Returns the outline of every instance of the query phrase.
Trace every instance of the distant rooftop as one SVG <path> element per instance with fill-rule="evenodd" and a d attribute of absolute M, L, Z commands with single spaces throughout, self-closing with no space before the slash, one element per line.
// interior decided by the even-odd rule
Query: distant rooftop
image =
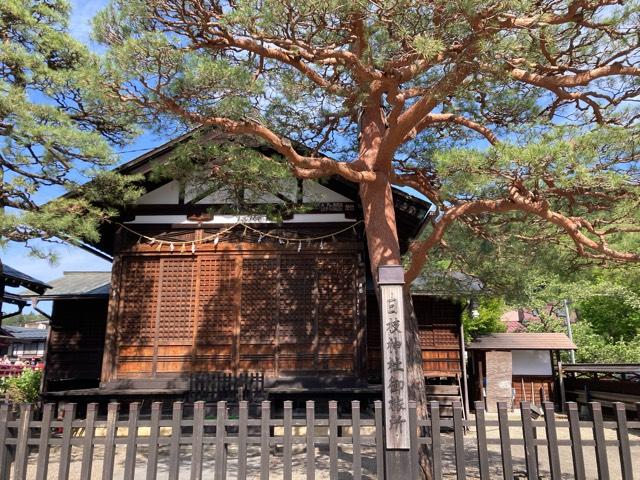
<path fill-rule="evenodd" d="M 37 296 L 26 292 L 21 292 L 22 295 L 29 297 L 36 297 L 40 300 L 72 298 L 89 298 L 108 297 L 110 289 L 111 272 L 97 271 L 92 272 L 74 271 L 68 271 L 63 273 L 63 277 L 50 281 L 51 289 L 46 294 Z"/>
<path fill-rule="evenodd" d="M 4 281 L 5 285 L 11 287 L 23 287 L 40 294 L 44 293 L 50 286 L 43 282 L 0 262 L 0 276 Z"/>
<path fill-rule="evenodd" d="M 496 333 L 492 334 L 480 336 L 474 340 L 467 346 L 467 350 L 577 350 L 576 345 L 563 333 Z"/>
<path fill-rule="evenodd" d="M 483 283 L 477 278 L 458 271 L 443 271 L 441 272 L 429 272 L 418 277 L 413 283 L 411 287 L 412 294 L 442 296 L 457 296 L 455 295 L 467 296 L 481 294 L 483 289 Z"/>
<path fill-rule="evenodd" d="M 32 328 L 16 326 L 2 326 L 2 329 L 13 337 L 20 340 L 46 340 L 47 336 L 47 329 L 37 328 Z"/>

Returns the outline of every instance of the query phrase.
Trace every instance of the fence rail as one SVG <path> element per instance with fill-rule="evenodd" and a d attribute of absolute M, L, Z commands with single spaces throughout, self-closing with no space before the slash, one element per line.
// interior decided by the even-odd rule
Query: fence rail
<path fill-rule="evenodd" d="M 0 478 L 20 480 L 28 478 L 88 479 L 93 478 L 155 479 L 160 471 L 170 479 L 177 479 L 188 470 L 190 479 L 262 478 L 276 476 L 288 480 L 301 475 L 312 480 L 321 469 L 328 471 L 329 478 L 337 479 L 341 472 L 348 471 L 353 479 L 383 478 L 382 403 L 376 401 L 373 408 L 361 413 L 359 401 L 352 401 L 350 415 L 340 416 L 337 402 L 330 402 L 326 411 L 318 411 L 314 402 L 309 401 L 303 410 L 294 412 L 292 401 L 286 401 L 277 419 L 268 401 L 258 405 L 258 415 L 250 415 L 250 404 L 242 401 L 231 413 L 227 402 L 214 403 L 214 412 L 203 402 L 196 402 L 191 410 L 179 402 L 173 403 L 171 415 L 163 415 L 161 402 L 152 403 L 150 414 L 142 416 L 139 403 L 131 403 L 126 412 L 120 412 L 120 404 L 109 403 L 106 417 L 98 415 L 98 405 L 89 403 L 84 418 L 76 418 L 76 404 L 66 404 L 63 419 L 55 418 L 53 404 L 46 404 L 36 417 L 32 405 L 23 405 L 15 416 L 7 405 L 0 406 Z M 512 480 L 521 468 L 529 479 L 538 479 L 543 469 L 550 478 L 559 479 L 570 470 L 576 480 L 596 476 L 586 474 L 586 449 L 594 448 L 597 478 L 633 478 L 632 447 L 640 447 L 640 442 L 629 440 L 629 429 L 640 429 L 640 422 L 628 422 L 623 404 L 616 404 L 613 421 L 604 421 L 600 404 L 590 403 L 591 422 L 580 420 L 576 403 L 568 403 L 568 417 L 557 418 L 550 403 L 545 403 L 542 418 L 535 419 L 528 402 L 521 402 L 520 418 L 510 418 L 506 403 L 499 403 L 497 416 L 490 417 L 477 402 L 475 419 L 463 419 L 461 404 L 454 404 L 452 418 L 441 418 L 438 402 L 430 402 L 428 419 L 418 419 L 415 403 L 410 404 L 409 426 L 411 434 L 412 477 L 419 478 L 419 453 L 424 448 L 430 455 L 433 479 L 454 476 L 459 479 L 475 476 L 484 479 L 501 477 Z M 560 451 L 561 447 L 570 451 L 569 469 Z M 514 454 L 517 449 L 525 453 L 523 457 Z"/>

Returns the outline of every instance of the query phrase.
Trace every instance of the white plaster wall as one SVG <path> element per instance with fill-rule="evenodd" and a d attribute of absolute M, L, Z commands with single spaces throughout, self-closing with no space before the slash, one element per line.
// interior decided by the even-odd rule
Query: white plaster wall
<path fill-rule="evenodd" d="M 512 350 L 512 369 L 513 375 L 543 375 L 548 376 L 552 375 L 552 369 L 549 351 L 547 350 Z"/>

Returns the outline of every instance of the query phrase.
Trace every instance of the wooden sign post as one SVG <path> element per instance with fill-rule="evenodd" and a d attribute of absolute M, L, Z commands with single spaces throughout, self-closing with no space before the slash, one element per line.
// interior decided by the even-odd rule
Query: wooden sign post
<path fill-rule="evenodd" d="M 378 282 L 380 290 L 381 308 L 381 323 L 383 362 L 385 438 L 385 471 L 387 479 L 409 478 L 411 470 L 407 372 L 407 364 L 403 294 L 404 272 L 402 265 L 379 266 L 378 273 Z"/>

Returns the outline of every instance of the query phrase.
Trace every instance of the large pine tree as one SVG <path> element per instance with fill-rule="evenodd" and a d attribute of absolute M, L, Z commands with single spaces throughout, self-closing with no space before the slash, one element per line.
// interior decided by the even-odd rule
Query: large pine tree
<path fill-rule="evenodd" d="M 137 107 L 140 119 L 210 126 L 236 134 L 254 135 L 275 149 L 299 179 L 338 175 L 359 184 L 373 277 L 380 265 L 406 263 L 408 283 L 416 278 L 434 253 L 447 248 L 446 237 L 449 228 L 489 243 L 506 238 L 534 245 L 559 244 L 573 257 L 620 262 L 639 262 L 638 165 L 637 161 L 638 115 L 636 104 L 640 88 L 639 5 L 638 1 L 584 0 L 460 0 L 355 0 L 116 0 L 95 19 L 96 36 L 107 48 L 102 73 L 114 98 Z M 410 186 L 431 200 L 436 209 L 428 229 L 411 247 L 407 260 L 400 257 L 391 191 L 391 185 Z M 425 402 L 417 326 L 408 301 L 411 394 L 424 412 Z M 468 250 L 450 251 L 450 258 L 464 258 Z"/>

